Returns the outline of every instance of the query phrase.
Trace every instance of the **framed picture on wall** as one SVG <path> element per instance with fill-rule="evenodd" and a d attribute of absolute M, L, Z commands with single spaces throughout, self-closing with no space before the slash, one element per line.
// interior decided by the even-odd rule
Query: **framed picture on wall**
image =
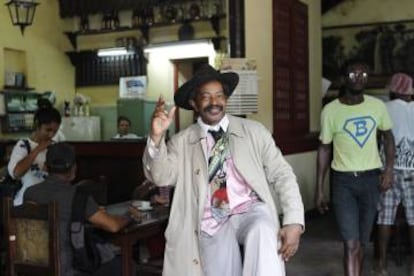
<path fill-rule="evenodd" d="M 133 76 L 131 77 L 121 77 L 119 80 L 119 97 L 122 98 L 141 98 L 145 97 L 145 95 L 147 88 L 147 77 L 145 76 Z"/>
<path fill-rule="evenodd" d="M 396 72 L 404 72 L 414 77 L 414 20 L 405 20 L 407 21 L 389 22 L 383 22 L 364 24 L 327 27 L 323 29 L 322 35 L 323 59 L 323 76 L 332 82 L 332 88 L 338 88 L 340 84 L 340 70 L 345 61 L 349 59 L 356 59 L 361 60 L 369 65 L 370 69 L 370 73 L 367 88 L 383 88 L 392 74 Z"/>

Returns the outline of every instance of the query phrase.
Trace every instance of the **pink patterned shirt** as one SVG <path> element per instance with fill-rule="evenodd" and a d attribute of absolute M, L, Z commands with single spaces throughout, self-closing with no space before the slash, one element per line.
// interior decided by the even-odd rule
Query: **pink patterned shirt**
<path fill-rule="evenodd" d="M 224 166 L 226 166 L 226 181 L 227 193 L 229 201 L 229 206 L 231 211 L 231 215 L 247 212 L 251 205 L 258 200 L 258 198 L 237 170 L 234 164 L 232 156 L 226 160 Z M 212 217 L 210 204 L 211 200 L 210 191 L 207 194 L 206 207 L 205 205 L 201 225 L 201 230 L 210 235 L 214 235 L 227 220 L 220 223 Z M 206 133 L 207 152 L 206 156 L 210 157 L 210 152 L 214 144 L 214 139 L 208 132 L 209 129 L 217 130 L 221 127 L 226 132 L 228 128 L 229 122 L 226 115 L 217 126 L 212 127 L 203 123 L 199 117 L 198 123 Z"/>

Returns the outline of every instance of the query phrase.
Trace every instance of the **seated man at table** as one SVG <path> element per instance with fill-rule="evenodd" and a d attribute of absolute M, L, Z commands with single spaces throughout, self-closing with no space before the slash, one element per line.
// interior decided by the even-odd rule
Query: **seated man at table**
<path fill-rule="evenodd" d="M 141 185 L 137 186 L 133 193 L 133 199 L 138 200 L 150 201 L 151 205 L 156 206 L 169 206 L 171 196 L 173 191 L 173 187 L 169 186 L 159 187 L 147 179 L 146 178 Z M 163 256 L 164 252 L 165 244 L 164 230 L 163 232 L 158 233 L 152 237 L 147 238 L 143 243 L 145 246 L 140 247 L 140 243 L 137 243 L 134 248 L 135 252 L 133 253 L 135 254 L 134 258 L 140 262 L 145 262 L 152 259 L 157 259 Z"/>
<path fill-rule="evenodd" d="M 46 165 L 49 175 L 44 181 L 27 189 L 24 196 L 24 200 L 34 201 L 43 204 L 53 201 L 58 202 L 58 215 L 60 223 L 61 255 L 61 275 L 65 276 L 92 275 L 121 275 L 121 261 L 119 256 L 102 262 L 101 266 L 94 274 L 87 274 L 78 271 L 72 266 L 73 254 L 70 240 L 69 225 L 71 221 L 72 205 L 73 198 L 77 188 L 70 183 L 75 179 L 76 173 L 76 158 L 74 148 L 66 143 L 57 143 L 49 146 L 46 158 Z M 84 214 L 87 221 L 98 228 L 102 229 L 109 232 L 116 232 L 125 226 L 130 222 L 129 216 L 116 216 L 108 214 L 103 208 L 100 208 L 93 198 L 89 197 L 87 201 Z"/>
<path fill-rule="evenodd" d="M 173 186 L 165 186 L 161 187 L 157 186 L 152 182 L 147 179 L 145 179 L 142 184 L 136 187 L 133 193 L 133 199 L 150 201 L 151 205 L 155 205 L 168 206 L 170 202 L 170 200 L 173 190 Z"/>

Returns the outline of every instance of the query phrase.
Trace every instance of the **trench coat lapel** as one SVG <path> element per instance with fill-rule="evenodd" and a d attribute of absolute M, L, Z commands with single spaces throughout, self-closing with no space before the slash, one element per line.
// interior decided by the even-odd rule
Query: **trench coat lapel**
<path fill-rule="evenodd" d="M 238 120 L 234 120 L 231 115 L 227 115 L 229 119 L 229 129 L 228 129 L 230 136 L 230 149 L 234 164 L 237 170 L 248 184 L 251 185 L 256 182 L 252 174 L 245 173 L 251 170 L 250 160 L 246 160 L 246 156 L 250 156 L 248 152 L 245 152 L 250 148 L 244 144 L 247 140 L 243 139 L 245 135 L 241 126 Z"/>

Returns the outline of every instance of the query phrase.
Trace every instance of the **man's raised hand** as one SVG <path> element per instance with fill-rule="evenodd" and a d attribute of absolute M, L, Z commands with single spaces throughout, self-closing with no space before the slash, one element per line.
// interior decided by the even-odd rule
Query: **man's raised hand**
<path fill-rule="evenodd" d="M 151 123 L 151 130 L 150 137 L 154 144 L 158 146 L 161 139 L 166 130 L 169 128 L 174 119 L 175 115 L 176 106 L 173 106 L 168 112 L 165 107 L 166 107 L 165 101 L 162 95 L 161 95 L 158 100 L 153 113 Z"/>

